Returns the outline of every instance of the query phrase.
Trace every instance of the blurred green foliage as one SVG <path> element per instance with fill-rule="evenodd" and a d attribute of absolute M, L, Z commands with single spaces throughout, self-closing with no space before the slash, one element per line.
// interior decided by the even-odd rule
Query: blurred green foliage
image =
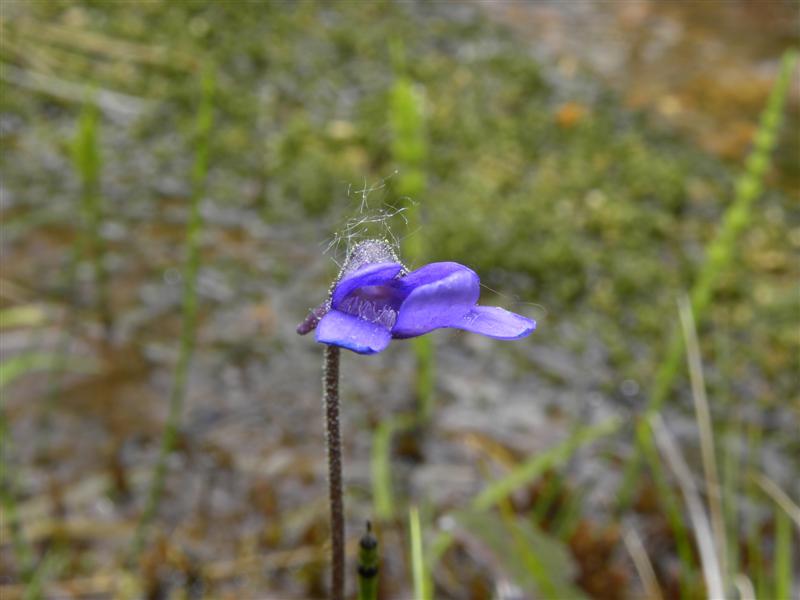
<path fill-rule="evenodd" d="M 655 344 L 671 327 L 676 295 L 690 287 L 709 241 L 734 194 L 732 169 L 622 106 L 612 94 L 588 80 L 571 78 L 533 59 L 506 30 L 468 9 L 450 13 L 447 6 L 382 2 L 336 4 L 160 2 L 142 4 L 52 2 L 11 4 L 6 10 L 2 59 L 9 64 L 48 72 L 63 81 L 82 82 L 138 98 L 149 107 L 131 127 L 132 169 L 145 156 L 161 157 L 150 182 L 172 173 L 193 150 L 171 132 L 190 129 L 200 67 L 209 54 L 220 67 L 217 120 L 211 149 L 216 159 L 208 193 L 220 201 L 255 207 L 270 222 L 311 218 L 327 224 L 329 232 L 357 210 L 359 199 L 348 195 L 349 187 L 388 178 L 389 190 L 369 200 L 399 206 L 412 178 L 420 186 L 419 157 L 424 156 L 425 192 L 414 198 L 425 214 L 424 235 L 426 259 L 462 261 L 481 273 L 484 283 L 539 305 L 548 313 L 542 329 L 551 332 L 565 316 L 583 332 L 603 341 L 611 364 L 621 375 L 648 381 L 661 354 Z M 792 386 L 790 366 L 799 349 L 789 325 L 794 310 L 791 260 L 785 243 L 793 223 L 790 198 L 771 190 L 736 252 L 737 271 L 721 278 L 710 320 L 734 337 L 749 340 L 730 355 L 732 372 L 755 359 L 766 381 L 764 395 L 772 402 L 785 398 Z M 78 107 L 54 93 L 36 95 L 7 84 L 0 107 L 38 128 L 45 139 L 56 139 L 65 110 L 74 114 Z M 414 124 L 394 122 L 386 107 L 403 104 L 413 90 L 427 98 L 424 153 L 420 142 L 401 144 L 397 135 Z M 61 173 L 27 167 L 5 158 L 10 187 L 61 185 Z M 398 85 L 391 40 L 402 40 L 403 86 Z M 791 135 L 782 136 L 779 157 L 791 152 Z M 145 198 L 155 193 L 144 180 L 139 189 Z M 745 348 L 766 348 L 772 351 L 754 356 Z M 35 61 L 24 51 L 36 47 Z M 709 384 L 722 385 L 714 373 Z M 3 145 L 14 148 L 13 135 Z"/>
<path fill-rule="evenodd" d="M 200 90 L 194 134 L 195 153 L 191 177 L 192 187 L 190 213 L 185 235 L 186 247 L 186 260 L 183 268 L 182 319 L 179 356 L 175 366 L 169 401 L 169 415 L 162 434 L 158 459 L 154 465 L 147 497 L 147 502 L 140 518 L 131 549 L 132 558 L 138 560 L 147 540 L 148 529 L 158 509 L 166 482 L 168 458 L 174 450 L 178 439 L 186 390 L 188 383 L 190 363 L 194 352 L 198 314 L 198 280 L 201 264 L 201 240 L 205 225 L 201 206 L 204 196 L 208 172 L 210 143 L 213 131 L 216 76 L 213 65 L 209 64 L 204 69 Z"/>
<path fill-rule="evenodd" d="M 573 560 L 564 544 L 543 532 L 532 523 L 514 515 L 512 508 L 508 507 L 498 514 L 465 510 L 452 515 L 455 522 L 470 533 L 485 554 L 498 563 L 517 585 L 533 597 L 558 598 L 568 598 L 572 600 L 584 600 L 587 596 L 572 583 L 577 571 Z"/>
<path fill-rule="evenodd" d="M 425 98 L 422 92 L 406 74 L 405 53 L 403 42 L 397 38 L 393 38 L 389 47 L 396 76 L 389 95 L 389 119 L 391 134 L 391 157 L 398 170 L 392 188 L 399 196 L 403 211 L 402 216 L 407 232 L 402 240 L 401 249 L 405 263 L 413 268 L 424 263 L 426 233 L 424 227 L 423 210 L 419 200 L 424 197 L 426 186 L 426 169 L 428 150 L 425 117 Z M 430 422 L 433 411 L 436 371 L 435 366 L 436 360 L 433 339 L 428 335 L 411 340 L 416 362 L 415 391 L 417 406 L 417 415 L 421 426 Z"/>
<path fill-rule="evenodd" d="M 82 224 L 82 231 L 79 249 L 81 258 L 91 265 L 93 272 L 93 280 L 96 309 L 108 336 L 113 325 L 113 321 L 108 291 L 108 277 L 104 263 L 105 255 L 105 246 L 101 232 L 104 220 L 100 177 L 102 165 L 99 136 L 98 110 L 90 95 L 82 109 L 75 140 L 73 141 L 72 154 L 74 167 L 81 180 L 81 203 L 80 208 Z"/>

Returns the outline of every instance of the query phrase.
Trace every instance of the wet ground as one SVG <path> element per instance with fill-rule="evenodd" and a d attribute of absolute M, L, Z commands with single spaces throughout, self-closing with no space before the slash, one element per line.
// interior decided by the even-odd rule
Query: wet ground
<path fill-rule="evenodd" d="M 324 598 L 327 573 L 324 453 L 320 403 L 320 347 L 294 329 L 323 295 L 336 271 L 326 244 L 365 198 L 357 190 L 390 174 L 382 100 L 393 73 L 381 54 L 392 19 L 406 18 L 402 28 L 424 27 L 423 42 L 409 45 L 409 55 L 421 54 L 419 79 L 440 80 L 454 63 L 452 86 L 493 88 L 480 75 L 499 77 L 497 103 L 525 102 L 525 88 L 504 88 L 504 80 L 531 76 L 531 91 L 547 86 L 548 135 L 577 155 L 589 143 L 573 133 L 575 124 L 603 118 L 615 132 L 641 126 L 647 132 L 624 151 L 659 162 L 661 149 L 698 169 L 664 174 L 689 201 L 668 212 L 664 262 L 678 283 L 689 281 L 751 140 L 785 46 L 798 38 L 790 3 L 555 3 L 450 5 L 332 10 L 309 4 L 286 13 L 271 9 L 272 30 L 238 40 L 234 28 L 250 17 L 219 11 L 228 30 L 216 31 L 214 6 L 183 12 L 155 4 L 137 14 L 79 3 L 33 8 L 14 2 L 3 8 L 3 178 L 2 301 L 5 306 L 36 305 L 45 317 L 40 325 L 3 330 L 3 359 L 29 349 L 62 351 L 94 361 L 92 374 L 31 374 L 4 391 L 3 406 L 12 431 L 5 452 L 17 478 L 19 517 L 38 554 L 57 556 L 46 598 L 140 597 Z M 573 428 L 620 416 L 626 423 L 643 407 L 658 356 L 664 313 L 637 312 L 649 283 L 621 281 L 641 249 L 626 246 L 625 211 L 617 215 L 615 189 L 557 188 L 566 200 L 549 204 L 553 213 L 569 211 L 572 196 L 583 211 L 604 212 L 564 243 L 587 255 L 575 258 L 547 239 L 539 263 L 511 255 L 504 242 L 453 235 L 442 213 L 462 196 L 486 214 L 468 172 L 493 172 L 492 193 L 525 196 L 511 181 L 524 180 L 532 159 L 510 141 L 526 123 L 502 113 L 513 133 L 505 146 L 448 148 L 446 107 L 460 100 L 436 94 L 430 85 L 431 195 L 443 208 L 431 208 L 431 259 L 459 259 L 486 275 L 485 303 L 499 303 L 537 319 L 540 328 L 529 341 L 507 344 L 451 331 L 436 332 L 437 380 L 433 421 L 426 431 L 398 438 L 391 455 L 397 502 L 422 505 L 431 538 L 490 481 L 521 460 L 561 441 Z M 724 390 L 744 422 L 758 421 L 766 432 L 761 466 L 779 483 L 795 487 L 792 432 L 798 414 L 786 401 L 795 385 L 796 265 L 798 238 L 796 140 L 785 137 L 741 273 L 724 282 L 730 300 L 709 318 L 710 386 Z M 165 498 L 138 577 L 121 569 L 164 427 L 181 326 L 182 263 L 193 150 L 187 127 L 196 101 L 192 49 L 218 47 L 222 93 L 203 214 L 200 316 L 177 451 L 170 458 Z M 592 598 L 637 598 L 641 590 L 612 511 L 622 468 L 632 449 L 629 431 L 575 455 L 551 480 L 564 496 L 579 497 L 580 511 L 566 540 L 578 568 L 576 579 Z M 382 421 L 414 409 L 414 358 L 402 341 L 376 357 L 344 356 L 342 389 L 348 524 L 351 540 L 373 514 L 370 465 L 371 435 Z M 68 152 L 79 107 L 67 82 L 88 80 L 93 71 L 101 87 L 126 96 L 99 95 L 103 109 L 103 227 L 114 329 L 107 338 L 97 320 L 91 267 L 75 259 L 79 186 Z M 488 598 L 507 574 L 464 542 L 449 550 L 436 573 L 437 598 Z M 662 516 L 646 503 L 652 489 L 643 484 L 637 509 L 625 518 L 646 530 L 665 592 L 676 594 L 674 549 Z M 380 524 L 385 597 L 412 597 L 403 517 Z M 691 458 L 696 456 L 693 423 L 683 382 L 667 419 Z M 5 533 L 0 556 L 4 593 L 21 598 L 20 574 Z M 585 282 L 575 290 L 546 283 L 563 279 L 577 261 Z M 663 216 L 657 193 L 643 192 L 645 211 L 655 222 Z M 541 486 L 523 490 L 515 499 L 520 514 L 543 493 Z M 616 243 L 609 273 L 595 253 Z M 388 194 L 380 187 L 367 196 L 369 207 L 381 207 Z M 515 238 L 507 242 L 535 255 L 537 244 Z M 258 55 L 263 39 L 274 40 L 274 53 Z M 540 64 L 534 78 L 514 61 Z M 187 40 L 170 41 L 187 21 Z M 518 232 L 497 216 L 498 231 Z M 737 345 L 761 347 L 754 358 Z M 753 507 L 753 523 L 763 523 L 759 507 Z M 348 65 L 331 74 L 329 61 Z"/>
<path fill-rule="evenodd" d="M 528 35 L 542 59 L 555 64 L 566 77 L 577 68 L 586 68 L 618 90 L 626 107 L 646 110 L 688 136 L 707 151 L 731 159 L 741 160 L 749 148 L 756 124 L 751 116 L 757 114 L 769 92 L 778 67 L 774 57 L 796 38 L 797 32 L 790 4 L 783 2 L 684 2 L 662 3 L 635 0 L 627 2 L 612 3 L 603 10 L 588 2 L 561 3 L 557 2 L 486 4 L 491 16 Z"/>

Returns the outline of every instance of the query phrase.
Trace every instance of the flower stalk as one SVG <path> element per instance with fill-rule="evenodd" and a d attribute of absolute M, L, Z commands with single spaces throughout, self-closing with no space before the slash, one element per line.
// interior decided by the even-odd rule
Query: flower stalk
<path fill-rule="evenodd" d="M 323 302 L 310 312 L 296 330 L 301 336 L 315 330 L 316 341 L 325 344 L 323 368 L 323 396 L 329 476 L 329 498 L 331 514 L 331 550 L 332 554 L 331 599 L 344 600 L 344 521 L 342 479 L 342 455 L 339 422 L 339 371 L 340 349 L 345 348 L 360 354 L 376 354 L 386 349 L 392 339 L 418 338 L 438 328 L 455 328 L 503 340 L 520 339 L 530 334 L 536 327 L 535 321 L 500 308 L 478 305 L 480 286 L 478 275 L 466 266 L 451 262 L 432 263 L 410 272 L 399 260 L 390 244 L 385 240 L 369 239 L 358 243 L 350 252 L 345 263 Z"/>
<path fill-rule="evenodd" d="M 342 476 L 342 454 L 339 421 L 339 379 L 340 347 L 326 344 L 324 352 L 323 371 L 323 399 L 325 418 L 328 465 L 331 541 L 331 600 L 344 600 L 344 522 Z"/>

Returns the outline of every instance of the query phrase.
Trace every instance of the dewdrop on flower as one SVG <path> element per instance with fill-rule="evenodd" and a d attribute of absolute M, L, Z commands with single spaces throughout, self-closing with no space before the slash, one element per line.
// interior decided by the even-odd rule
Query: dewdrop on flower
<path fill-rule="evenodd" d="M 440 328 L 457 328 L 497 339 L 510 340 L 525 337 L 535 330 L 535 321 L 497 307 L 479 306 L 480 284 L 478 275 L 466 266 L 453 262 L 430 263 L 409 273 L 398 258 L 387 241 L 370 238 L 357 244 L 350 253 L 326 300 L 312 312 L 296 329 L 302 335 L 316 329 L 316 340 L 321 343 L 346 348 L 360 354 L 373 354 L 383 351 L 393 339 L 414 338 Z"/>

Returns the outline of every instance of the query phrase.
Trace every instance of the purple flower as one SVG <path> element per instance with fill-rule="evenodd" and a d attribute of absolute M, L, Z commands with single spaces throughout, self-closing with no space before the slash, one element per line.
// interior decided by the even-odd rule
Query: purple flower
<path fill-rule="evenodd" d="M 374 354 L 384 350 L 392 340 L 416 337 L 439 328 L 456 328 L 500 339 L 518 339 L 530 334 L 537 326 L 533 320 L 497 307 L 477 306 L 480 290 L 478 275 L 466 266 L 453 262 L 432 263 L 410 272 L 406 270 L 386 243 L 378 240 L 366 240 L 353 250 L 327 300 L 310 314 L 298 328 L 298 333 L 304 334 L 316 328 L 316 341 L 346 348 L 361 354 Z"/>

